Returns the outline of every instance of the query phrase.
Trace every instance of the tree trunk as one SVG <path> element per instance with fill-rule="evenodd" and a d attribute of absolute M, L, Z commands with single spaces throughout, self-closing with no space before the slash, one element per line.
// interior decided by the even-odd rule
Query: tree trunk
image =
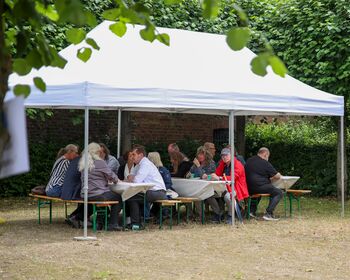
<path fill-rule="evenodd" d="M 348 96 L 344 96 L 344 149 L 344 186 L 345 200 L 347 200 L 348 173 L 347 172 L 347 148 L 346 150 L 347 144 L 347 113 L 346 109 L 348 100 Z M 338 138 L 337 159 L 337 198 L 340 202 L 341 198 L 341 192 L 342 188 L 341 179 L 341 119 L 339 116 L 338 127 Z"/>
<path fill-rule="evenodd" d="M 245 156 L 245 133 L 246 117 L 244 116 L 237 116 L 236 119 L 236 131 L 237 147 L 236 147 L 238 154 L 242 155 L 244 158 Z"/>
<path fill-rule="evenodd" d="M 131 149 L 132 137 L 131 115 L 131 112 L 126 111 L 122 111 L 121 130 L 121 154 L 123 154 L 127 151 Z"/>

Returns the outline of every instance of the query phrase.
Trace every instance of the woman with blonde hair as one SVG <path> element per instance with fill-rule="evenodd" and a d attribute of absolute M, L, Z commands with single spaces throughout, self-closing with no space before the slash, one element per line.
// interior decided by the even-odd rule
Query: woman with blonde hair
<path fill-rule="evenodd" d="M 118 201 L 119 203 L 111 206 L 109 226 L 108 225 L 108 230 L 114 231 L 118 231 L 123 229 L 118 224 L 118 215 L 121 209 L 122 201 L 121 196 L 116 193 L 111 191 L 109 187 L 109 182 L 117 183 L 118 179 L 117 175 L 108 167 L 106 162 L 101 157 L 101 147 L 96 143 L 90 143 L 88 146 L 88 166 L 85 166 L 85 154 L 83 150 L 82 156 L 79 162 L 79 170 L 81 173 L 82 186 L 84 186 L 84 169 L 88 167 L 88 196 L 89 200 L 98 201 Z"/>
<path fill-rule="evenodd" d="M 148 153 L 148 158 L 158 169 L 162 177 L 166 187 L 166 189 L 172 189 L 172 184 L 171 175 L 168 169 L 164 167 L 159 153 L 157 152 L 152 152 Z"/>

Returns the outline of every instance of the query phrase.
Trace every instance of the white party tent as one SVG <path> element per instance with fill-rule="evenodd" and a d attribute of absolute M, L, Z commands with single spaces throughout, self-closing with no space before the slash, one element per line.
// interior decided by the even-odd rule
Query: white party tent
<path fill-rule="evenodd" d="M 170 47 L 156 41 L 152 43 L 140 39 L 139 31 L 144 27 L 128 25 L 128 32 L 120 39 L 108 29 L 111 22 L 105 21 L 89 32 L 87 37 L 94 39 L 100 47 L 100 51 L 94 51 L 89 61 L 85 63 L 79 60 L 76 56 L 78 49 L 88 44 L 70 45 L 59 53 L 69 61 L 64 69 L 44 67 L 23 77 L 13 74 L 10 78 L 10 86 L 20 83 L 31 85 L 31 94 L 25 101 L 25 106 L 32 108 L 68 108 L 85 109 L 86 122 L 85 131 L 85 144 L 87 145 L 88 125 L 88 109 L 114 109 L 123 110 L 135 111 L 192 113 L 220 115 L 230 115 L 230 142 L 233 146 L 233 136 L 234 115 L 313 115 L 344 116 L 344 102 L 343 97 L 330 94 L 311 87 L 289 76 L 282 78 L 270 72 L 263 78 L 252 73 L 249 64 L 255 54 L 246 48 L 238 52 L 232 51 L 225 42 L 225 36 L 165 28 L 158 28 L 159 33 L 167 33 L 170 37 Z M 43 93 L 34 87 L 32 81 L 35 76 L 43 77 L 48 89 Z M 12 94 L 10 91 L 6 98 L 11 98 Z M 120 134 L 120 116 L 118 128 Z"/>

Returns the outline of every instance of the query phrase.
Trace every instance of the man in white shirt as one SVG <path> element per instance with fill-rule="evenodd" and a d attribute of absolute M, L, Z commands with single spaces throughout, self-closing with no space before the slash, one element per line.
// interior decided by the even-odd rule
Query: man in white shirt
<path fill-rule="evenodd" d="M 155 185 L 152 188 L 146 192 L 146 199 L 149 204 L 157 200 L 167 199 L 166 192 L 166 188 L 162 177 L 157 168 L 146 156 L 146 152 L 144 147 L 140 145 L 135 145 L 132 150 L 132 155 L 134 162 L 136 165 L 133 174 L 127 177 L 127 181 L 131 182 L 140 183 L 151 183 Z M 128 200 L 129 208 L 130 206 L 131 222 L 133 224 L 140 224 L 140 199 L 138 199 L 134 196 Z M 159 205 L 153 205 L 152 212 L 157 214 L 159 207 Z M 137 197 L 140 198 L 140 196 Z"/>

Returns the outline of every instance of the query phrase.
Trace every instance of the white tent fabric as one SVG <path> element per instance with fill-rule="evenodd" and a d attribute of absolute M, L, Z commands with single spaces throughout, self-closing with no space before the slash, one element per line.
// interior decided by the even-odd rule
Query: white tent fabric
<path fill-rule="evenodd" d="M 45 94 L 32 86 L 32 94 L 26 99 L 25 107 L 46 108 L 50 107 L 63 108 L 102 108 L 107 109 L 120 108 L 124 110 L 162 112 L 200 113 L 222 115 L 228 115 L 230 111 L 234 111 L 235 115 L 284 114 L 295 115 L 343 115 L 343 97 L 332 95 L 313 88 L 289 76 L 282 78 L 272 73 L 263 78 L 251 73 L 250 62 L 255 54 L 246 48 L 238 52 L 232 51 L 225 42 L 225 36 L 165 28 L 158 28 L 159 32 L 170 34 L 170 48 L 157 41 L 151 43 L 141 39 L 139 33 L 141 26 L 128 26 L 128 30 L 123 38 L 119 38 L 109 30 L 110 22 L 105 21 L 89 32 L 88 37 L 95 39 L 101 49 L 93 52 L 92 56 L 86 64 L 76 57 L 77 50 L 87 44 L 72 45 L 61 51 L 61 55 L 69 61 L 64 69 L 46 67 L 33 71 L 25 77 L 20 77 L 14 74 L 10 76 L 10 85 L 13 86 L 18 83 L 33 85 L 32 78 L 38 76 L 42 77 L 48 86 Z"/>

